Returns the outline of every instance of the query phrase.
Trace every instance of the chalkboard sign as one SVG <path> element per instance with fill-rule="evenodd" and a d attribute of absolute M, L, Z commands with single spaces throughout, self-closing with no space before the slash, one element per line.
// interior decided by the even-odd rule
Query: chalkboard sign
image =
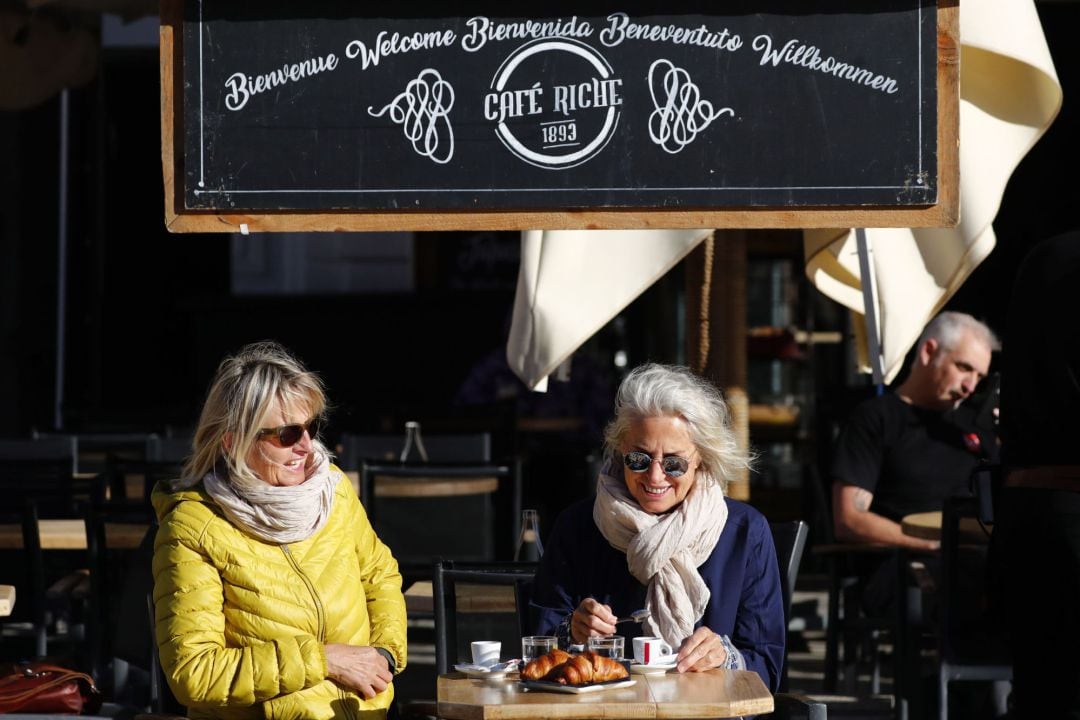
<path fill-rule="evenodd" d="M 172 229 L 235 229 L 237 217 L 260 229 L 375 229 L 683 226 L 944 225 L 955 217 L 955 84 L 950 84 L 939 49 L 943 11 L 931 0 L 732 0 L 705 10 L 698 0 L 508 4 L 504 1 L 356 3 L 341 0 L 271 1 L 176 0 L 163 16 L 165 173 Z"/>

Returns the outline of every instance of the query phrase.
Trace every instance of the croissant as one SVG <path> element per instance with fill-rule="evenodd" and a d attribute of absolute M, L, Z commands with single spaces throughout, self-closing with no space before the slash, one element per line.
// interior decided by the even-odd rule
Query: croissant
<path fill-rule="evenodd" d="M 555 668 L 569 660 L 571 656 L 565 651 L 556 648 L 541 656 L 536 658 L 525 665 L 520 672 L 520 678 L 527 680 L 540 680 L 544 678 Z"/>
<path fill-rule="evenodd" d="M 545 679 L 565 685 L 577 686 L 614 680 L 629 677 L 626 669 L 619 661 L 588 651 L 571 658 L 551 671 Z"/>

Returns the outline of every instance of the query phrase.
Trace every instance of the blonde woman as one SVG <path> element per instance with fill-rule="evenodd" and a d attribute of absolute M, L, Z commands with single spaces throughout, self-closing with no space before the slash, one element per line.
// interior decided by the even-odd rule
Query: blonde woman
<path fill-rule="evenodd" d="M 158 652 L 170 686 L 192 718 L 382 718 L 393 699 L 392 675 L 406 663 L 406 614 L 397 562 L 376 535 L 347 477 L 335 466 L 317 435 L 327 404 L 320 380 L 277 344 L 259 342 L 222 361 L 205 400 L 183 477 L 154 491 L 153 502 L 159 521 L 153 567 Z"/>
<path fill-rule="evenodd" d="M 533 604 L 539 618 L 537 633 L 559 635 L 563 644 L 585 643 L 588 637 L 618 634 L 628 637 L 643 635 L 663 637 L 677 652 L 677 671 L 703 671 L 718 667 L 755 670 L 774 692 L 778 689 L 786 632 L 778 567 L 770 529 L 764 517 L 750 506 L 723 497 L 728 478 L 749 462 L 733 435 L 726 406 L 716 389 L 684 368 L 650 364 L 633 369 L 618 389 L 614 418 L 604 433 L 608 460 L 598 479 L 596 498 L 572 505 L 557 518 L 536 576 Z M 643 607 L 650 615 L 641 625 L 615 622 Z"/>

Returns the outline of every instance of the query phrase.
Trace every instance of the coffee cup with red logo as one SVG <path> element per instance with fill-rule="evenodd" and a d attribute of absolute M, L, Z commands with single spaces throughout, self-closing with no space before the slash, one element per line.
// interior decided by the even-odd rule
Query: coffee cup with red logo
<path fill-rule="evenodd" d="M 672 663 L 675 658 L 671 645 L 658 637 L 638 637 L 633 639 L 633 650 L 635 663 L 641 665 L 659 665 Z"/>

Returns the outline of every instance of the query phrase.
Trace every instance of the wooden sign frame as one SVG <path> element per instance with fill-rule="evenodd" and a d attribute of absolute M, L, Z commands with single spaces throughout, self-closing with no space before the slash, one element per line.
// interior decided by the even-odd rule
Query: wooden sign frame
<path fill-rule="evenodd" d="M 947 0 L 937 4 L 937 203 L 928 206 L 786 207 L 750 207 L 715 209 L 607 208 L 530 211 L 317 211 L 309 212 L 285 211 L 229 212 L 186 209 L 183 194 L 183 115 L 183 34 L 184 0 L 161 0 L 160 53 L 162 158 L 165 196 L 165 225 L 172 232 L 440 231 L 453 230 L 744 228 L 946 227 L 955 226 L 959 220 L 959 8 L 957 0 Z"/>

